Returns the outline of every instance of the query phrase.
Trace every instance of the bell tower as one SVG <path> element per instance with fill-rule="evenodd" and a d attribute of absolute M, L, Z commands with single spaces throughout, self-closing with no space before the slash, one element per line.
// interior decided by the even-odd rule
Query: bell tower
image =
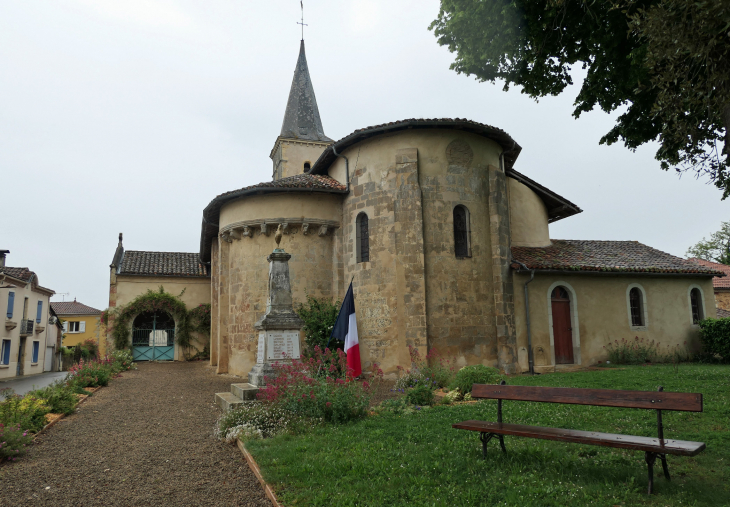
<path fill-rule="evenodd" d="M 327 137 L 324 133 L 308 68 L 305 52 L 304 40 L 302 40 L 288 100 L 281 131 L 270 154 L 273 164 L 273 180 L 300 174 L 307 172 L 327 146 L 332 144 L 333 140 Z"/>

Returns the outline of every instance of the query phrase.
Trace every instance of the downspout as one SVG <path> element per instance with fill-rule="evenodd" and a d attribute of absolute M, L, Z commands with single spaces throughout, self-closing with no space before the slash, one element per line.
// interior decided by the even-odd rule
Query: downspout
<path fill-rule="evenodd" d="M 347 157 L 342 154 L 338 154 L 335 148 L 335 146 L 333 143 L 332 147 L 333 153 L 336 157 L 340 157 L 344 158 L 346 167 L 346 186 L 348 193 L 350 190 L 350 186 L 349 165 L 349 161 Z"/>
<path fill-rule="evenodd" d="M 533 376 L 535 374 L 534 369 L 534 361 L 531 337 L 531 327 L 529 303 L 529 299 L 528 284 L 534 280 L 535 269 L 530 270 L 526 265 L 519 261 L 513 259 L 513 261 L 526 270 L 529 270 L 531 274 L 530 278 L 524 285 L 524 294 L 525 306 L 526 320 L 528 344 L 528 353 L 529 373 Z"/>

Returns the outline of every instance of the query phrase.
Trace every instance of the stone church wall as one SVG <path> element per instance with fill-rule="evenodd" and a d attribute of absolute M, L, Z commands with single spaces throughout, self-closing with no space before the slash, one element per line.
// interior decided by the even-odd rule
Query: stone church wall
<path fill-rule="evenodd" d="M 352 189 L 343 206 L 342 255 L 344 287 L 353 276 L 362 356 L 365 369 L 375 360 L 387 371 L 394 372 L 397 365 L 409 366 L 408 345 L 416 346 L 424 355 L 428 347 L 458 358 L 459 364 L 497 364 L 497 316 L 495 312 L 495 297 L 502 298 L 501 292 L 495 296 L 492 266 L 494 254 L 490 229 L 489 172 L 498 172 L 500 146 L 477 135 L 445 131 L 410 131 L 373 138 L 347 149 L 344 155 L 349 158 Z M 454 254 L 453 209 L 459 203 L 469 208 L 471 227 L 471 258 L 457 259 Z M 356 259 L 356 217 L 362 211 L 368 214 L 370 235 L 370 262 L 358 263 Z M 344 162 L 341 158 L 333 164 L 329 174 L 344 183 Z M 508 228 L 508 209 L 503 205 L 502 214 Z M 502 201 L 507 202 L 506 187 L 502 186 Z M 504 253 L 505 248 L 497 248 L 497 254 Z"/>
<path fill-rule="evenodd" d="M 339 224 L 340 197 L 317 193 L 301 195 L 295 194 L 279 194 L 256 196 L 231 203 L 222 209 L 220 224 L 222 235 L 219 239 L 217 262 L 211 263 L 215 273 L 211 289 L 218 288 L 217 310 L 220 315 L 218 338 L 218 371 L 246 376 L 255 362 L 258 336 L 253 324 L 265 314 L 267 298 L 268 264 L 266 257 L 275 249 L 274 232 L 279 223 L 288 224 L 280 246 L 293 256 L 289 262 L 293 298 L 296 305 L 306 300 L 306 293 L 316 297 L 333 298 L 333 280 L 334 236 Z M 262 232 L 262 224 L 266 224 L 266 230 Z M 248 235 L 243 235 L 244 224 Z"/>

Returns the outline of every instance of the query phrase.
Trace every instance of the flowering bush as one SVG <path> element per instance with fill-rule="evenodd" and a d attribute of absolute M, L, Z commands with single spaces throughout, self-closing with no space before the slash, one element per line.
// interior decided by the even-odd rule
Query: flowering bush
<path fill-rule="evenodd" d="M 24 454 L 26 446 L 30 443 L 32 439 L 27 430 L 23 430 L 20 424 L 10 425 L 6 425 L 0 422 L 0 458 L 5 457 L 13 461 L 19 456 Z"/>
<path fill-rule="evenodd" d="M 30 394 L 23 397 L 17 395 L 10 389 L 5 389 L 2 393 L 4 401 L 0 403 L 0 423 L 6 426 L 14 425 L 18 425 L 25 430 L 38 431 L 45 425 L 45 414 L 49 412 L 48 404 L 42 399 Z"/>
<path fill-rule="evenodd" d="M 324 420 L 328 422 L 341 423 L 365 416 L 370 398 L 369 394 L 370 384 L 366 382 L 356 382 L 342 374 L 346 369 L 346 355 L 339 348 L 335 354 L 328 349 L 322 350 L 316 345 L 312 357 L 303 361 L 294 360 L 291 364 L 275 364 L 276 377 L 267 379 L 267 386 L 257 394 L 259 399 L 289 411 L 298 416 Z M 374 370 L 379 371 L 376 364 Z"/>
<path fill-rule="evenodd" d="M 125 371 L 136 369 L 136 365 L 133 361 L 133 355 L 131 351 L 127 350 L 115 350 L 108 355 L 106 359 L 111 361 L 113 374 L 116 374 Z"/>
<path fill-rule="evenodd" d="M 307 425 L 306 421 L 289 411 L 270 403 L 262 402 L 247 402 L 225 413 L 218 419 L 215 429 L 215 436 L 232 444 L 238 438 L 244 441 L 254 439 L 267 438 L 289 432 L 296 432 Z M 315 424 L 317 421 L 310 421 L 309 424 Z"/>
<path fill-rule="evenodd" d="M 90 361 L 86 362 L 82 359 L 78 364 L 71 367 L 67 377 L 67 384 L 78 388 L 106 386 L 113 373 L 112 368 L 112 363 L 110 359 L 106 358 L 100 361 Z"/>

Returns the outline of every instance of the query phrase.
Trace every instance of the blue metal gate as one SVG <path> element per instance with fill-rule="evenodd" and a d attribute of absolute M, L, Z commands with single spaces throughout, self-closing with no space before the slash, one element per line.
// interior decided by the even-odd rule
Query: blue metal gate
<path fill-rule="evenodd" d="M 132 345 L 133 359 L 136 361 L 159 361 L 174 360 L 174 343 L 175 329 L 167 327 L 157 328 L 157 314 L 153 314 L 151 322 L 142 327 L 134 327 L 132 334 Z"/>

